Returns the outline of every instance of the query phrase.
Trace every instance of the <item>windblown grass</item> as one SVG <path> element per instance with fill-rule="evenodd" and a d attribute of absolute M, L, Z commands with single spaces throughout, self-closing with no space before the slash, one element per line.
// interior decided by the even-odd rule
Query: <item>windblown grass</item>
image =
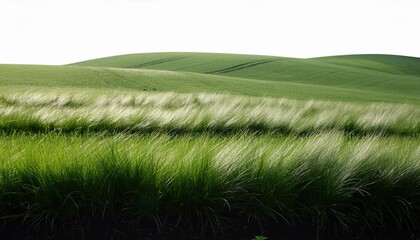
<path fill-rule="evenodd" d="M 350 229 L 355 225 L 372 229 L 393 225 L 404 227 L 417 226 L 420 214 L 420 110 L 417 105 L 401 104 L 332 102 L 312 100 L 308 101 L 198 93 L 105 92 L 88 90 L 79 92 L 65 90 L 48 92 L 39 90 L 24 93 L 3 92 L 0 98 L 0 223 L 19 222 L 34 227 L 57 223 L 96 222 L 112 219 L 139 226 L 151 223 L 160 230 L 175 225 L 194 232 L 198 229 L 220 232 L 240 222 L 263 226 L 274 223 L 298 224 L 304 222 L 315 225 L 319 235 L 323 229 Z"/>
<path fill-rule="evenodd" d="M 402 226 L 415 224 L 420 214 L 420 140 L 416 138 L 366 136 L 362 138 L 353 138 L 334 131 L 305 137 L 239 134 L 226 137 L 208 135 L 172 137 L 164 134 L 153 134 L 145 136 L 116 135 L 112 136 L 100 135 L 21 134 L 0 136 L 0 214 L 3 219 L 21 219 L 30 224 L 60 221 L 75 221 L 86 218 L 91 219 L 120 218 L 132 223 L 151 221 L 161 228 L 170 223 L 177 223 L 182 226 L 200 226 L 204 228 L 223 229 L 228 222 L 238 220 L 263 223 L 269 221 L 286 222 L 292 224 L 300 219 L 309 219 L 321 229 L 328 227 L 345 228 L 354 224 L 376 227 L 391 224 Z"/>
<path fill-rule="evenodd" d="M 293 134 L 306 134 L 317 133 L 334 130 L 359 135 L 372 134 L 417 136 L 420 132 L 420 110 L 417 105 L 376 103 L 362 104 L 316 101 L 300 101 L 285 99 L 243 97 L 238 96 L 215 94 L 146 93 L 112 93 L 99 95 L 86 93 L 62 93 L 28 92 L 24 94 L 5 94 L 0 97 L 0 130 L 7 132 L 21 131 L 38 132 L 60 131 L 65 132 L 120 132 L 141 133 L 158 131 L 162 132 L 185 133 L 194 133 L 211 132 L 220 133 L 249 131 L 247 132 Z"/>

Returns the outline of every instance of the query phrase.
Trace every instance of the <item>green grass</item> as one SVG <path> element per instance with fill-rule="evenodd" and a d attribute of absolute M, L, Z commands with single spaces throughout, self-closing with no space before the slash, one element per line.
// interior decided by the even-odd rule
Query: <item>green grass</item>
<path fill-rule="evenodd" d="M 178 227 L 196 236 L 209 231 L 216 237 L 227 231 L 238 233 L 233 227 L 258 226 L 259 231 L 252 234 L 265 233 L 267 226 L 288 226 L 304 222 L 315 227 L 319 238 L 325 229 L 357 231 L 365 227 L 372 231 L 390 226 L 405 227 L 417 226 L 420 214 L 420 60 L 416 58 L 382 55 L 359 55 L 304 59 L 243 55 L 191 53 L 153 53 L 118 56 L 93 60 L 65 66 L 0 65 L 0 220 L 5 232 L 12 222 L 35 228 L 97 224 L 112 219 L 145 231 L 152 224 L 164 232 Z"/>
<path fill-rule="evenodd" d="M 143 54 L 127 55 L 84 62 L 69 66 L 46 66 L 0 65 L 0 89 L 21 88 L 79 88 L 106 89 L 132 91 L 208 92 L 227 93 L 241 95 L 279 97 L 306 100 L 312 99 L 357 102 L 371 102 L 420 103 L 420 76 L 416 70 L 419 60 L 415 58 L 384 56 L 384 59 L 392 59 L 398 63 L 400 58 L 404 59 L 404 68 L 399 65 L 400 72 L 405 72 L 410 74 L 397 74 L 392 66 L 372 60 L 370 56 L 360 56 L 358 60 L 345 60 L 351 57 L 339 57 L 323 59 L 296 59 L 261 56 L 218 54 L 180 53 L 155 53 L 151 54 Z M 375 70 L 359 67 L 361 58 L 370 62 L 369 67 Z M 342 65 L 343 60 L 354 64 Z"/>
<path fill-rule="evenodd" d="M 397 56 L 389 56 L 361 55 L 357 57 L 348 56 L 312 59 L 298 59 L 263 56 L 218 54 L 182 53 L 151 53 L 149 54 L 138 54 L 118 56 L 84 62 L 76 64 L 82 66 L 101 66 L 123 68 L 143 68 L 161 70 L 192 72 L 269 81 L 276 83 L 297 83 L 310 86 L 331 87 L 356 91 L 367 91 L 386 94 L 407 95 L 417 98 L 420 87 L 420 59 Z M 319 92 L 318 88 L 313 91 Z"/>
<path fill-rule="evenodd" d="M 30 92 L 0 95 L 0 130 L 6 132 L 22 131 L 37 132 L 59 131 L 64 132 L 107 132 L 114 133 L 118 132 L 145 133 L 149 132 L 196 133 L 210 132 L 223 134 L 247 131 L 256 133 L 289 134 L 305 135 L 333 130 L 355 135 L 364 135 L 368 134 L 385 135 L 417 136 L 420 132 L 420 110 L 417 105 L 385 104 L 372 103 L 368 104 L 342 103 L 318 101 L 301 101 L 285 99 L 247 97 L 215 94 L 145 93 L 121 93 L 95 94 L 89 91 L 81 92 L 56 92 L 37 91 Z"/>
<path fill-rule="evenodd" d="M 208 135 L 172 137 L 164 134 L 153 134 L 141 137 L 121 135 L 32 135 L 20 134 L 0 137 L 0 210 L 3 219 L 26 219 L 26 223 L 36 224 L 59 221 L 72 221 L 88 218 L 99 220 L 106 218 L 122 218 L 132 222 L 153 221 L 162 227 L 165 218 L 180 222 L 182 226 L 192 226 L 222 228 L 228 215 L 232 220 L 245 219 L 264 223 L 268 221 L 293 222 L 300 218 L 310 219 L 320 227 L 333 226 L 345 227 L 353 224 L 377 226 L 387 223 L 403 226 L 417 220 L 420 213 L 420 156 L 419 139 L 390 137 L 349 138 L 341 134 L 332 132 L 303 138 L 289 136 L 285 137 L 261 136 L 242 134 L 226 137 Z"/>
<path fill-rule="evenodd" d="M 397 56 L 389 55 L 345 55 L 343 56 L 338 56 L 317 58 L 316 60 L 332 64 L 355 67 L 369 70 L 382 72 L 399 75 L 403 75 L 420 76 L 420 59 L 412 57 Z"/>

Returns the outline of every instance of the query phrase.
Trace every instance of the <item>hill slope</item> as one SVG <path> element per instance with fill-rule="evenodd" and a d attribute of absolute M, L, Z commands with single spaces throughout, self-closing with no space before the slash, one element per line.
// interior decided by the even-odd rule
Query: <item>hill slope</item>
<path fill-rule="evenodd" d="M 317 58 L 312 60 L 317 60 L 322 62 L 345 66 L 347 66 L 370 70 L 375 71 L 388 73 L 400 75 L 405 75 L 420 76 L 420 59 L 412 57 L 389 55 L 375 55 L 351 55 L 337 56 Z"/>
<path fill-rule="evenodd" d="M 298 59 L 262 56 L 223 54 L 195 53 L 150 53 L 148 54 L 135 54 L 97 59 L 66 66 L 5 65 L 0 65 L 0 87 L 2 91 L 30 90 L 36 88 L 81 88 L 107 90 L 198 92 L 217 92 L 256 96 L 286 97 L 296 99 L 309 99 L 332 100 L 364 102 L 374 101 L 404 103 L 420 103 L 420 74 L 419 59 L 406 57 L 373 55 L 343 56 L 309 59 Z"/>
<path fill-rule="evenodd" d="M 310 99 L 333 100 L 364 102 L 371 101 L 404 102 L 420 103 L 420 98 L 416 96 L 391 94 L 383 92 L 360 90 L 351 90 L 343 88 L 275 81 L 268 81 L 193 73 L 156 70 L 108 68 L 98 67 L 58 66 L 14 65 L 0 65 L 0 91 L 5 92 L 11 92 L 33 90 L 49 88 L 60 89 L 74 89 L 78 91 L 82 88 L 91 91 L 121 91 L 164 91 L 187 92 L 216 92 L 255 96 L 286 97 L 296 99 Z"/>
<path fill-rule="evenodd" d="M 353 90 L 373 91 L 390 94 L 397 94 L 417 96 L 420 90 L 420 59 L 399 56 L 379 55 L 365 55 L 343 56 L 309 59 L 299 59 L 263 56 L 201 53 L 148 53 L 146 54 L 136 54 L 111 57 L 77 63 L 75 65 L 127 68 L 140 68 L 162 70 L 192 72 L 269 81 L 295 83 L 342 88 Z"/>

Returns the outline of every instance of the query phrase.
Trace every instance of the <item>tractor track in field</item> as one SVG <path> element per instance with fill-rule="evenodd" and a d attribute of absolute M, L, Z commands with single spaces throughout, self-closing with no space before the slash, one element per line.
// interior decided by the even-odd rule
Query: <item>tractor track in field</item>
<path fill-rule="evenodd" d="M 146 67 L 160 64 L 164 63 L 178 60 L 190 57 L 188 56 L 174 56 L 176 57 L 172 57 L 160 59 L 144 63 L 130 66 L 126 67 L 127 68 L 142 68 Z"/>
<path fill-rule="evenodd" d="M 268 63 L 276 61 L 278 59 L 263 59 L 261 60 L 253 61 L 241 64 L 235 65 L 234 66 L 222 69 L 209 72 L 206 72 L 206 74 L 220 74 L 227 73 L 240 70 L 247 68 L 253 67 L 259 65 Z"/>

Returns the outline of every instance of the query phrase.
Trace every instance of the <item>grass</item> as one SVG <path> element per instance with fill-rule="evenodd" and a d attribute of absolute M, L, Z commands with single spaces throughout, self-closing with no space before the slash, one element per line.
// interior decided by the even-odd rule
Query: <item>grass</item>
<path fill-rule="evenodd" d="M 357 60 L 348 60 L 344 57 L 340 57 L 324 59 L 296 59 L 261 56 L 217 54 L 181 53 L 154 53 L 150 54 L 127 55 L 96 60 L 64 66 L 0 65 L 0 87 L 4 92 L 11 88 L 31 89 L 36 88 L 87 88 L 107 90 L 111 89 L 129 91 L 147 91 L 180 92 L 187 93 L 196 92 L 219 93 L 254 96 L 280 97 L 304 100 L 316 99 L 323 100 L 357 102 L 382 102 L 419 104 L 420 75 L 415 70 L 419 60 L 415 58 L 411 58 L 392 56 L 383 56 L 384 59 L 395 59 L 386 66 L 378 61 L 369 60 L 369 56 L 360 56 L 370 62 L 369 69 L 361 67 Z M 399 65 L 402 70 L 395 70 L 391 68 L 392 63 L 400 62 L 404 58 L 404 69 Z M 340 64 L 345 60 L 347 64 Z"/>
<path fill-rule="evenodd" d="M 419 138 L 379 137 L 350 138 L 340 133 L 330 132 L 302 138 L 290 136 L 280 137 L 241 134 L 225 137 L 211 135 L 171 137 L 165 134 L 153 134 L 141 137 L 122 135 L 70 135 L 50 134 L 33 135 L 21 134 L 0 136 L 0 177 L 0 210 L 3 219 L 22 219 L 31 224 L 60 221 L 70 221 L 84 219 L 124 218 L 129 222 L 153 221 L 160 227 L 164 227 L 166 220 L 186 226 L 198 226 L 219 229 L 224 227 L 227 215 L 233 220 L 242 219 L 252 222 L 278 221 L 292 223 L 301 218 L 310 219 L 321 227 L 334 226 L 346 227 L 356 223 L 361 225 L 380 226 L 387 224 L 408 225 L 417 222 L 420 211 L 420 157 Z"/>
<path fill-rule="evenodd" d="M 418 58 L 400 56 L 384 55 L 349 55 L 345 56 L 339 56 L 316 58 L 318 60 L 332 64 L 355 67 L 374 71 L 378 71 L 392 74 L 418 76 L 420 73 L 419 65 L 420 61 Z"/>
<path fill-rule="evenodd" d="M 241 232 L 250 229 L 246 237 L 261 236 L 274 237 L 268 231 L 301 226 L 298 235 L 309 229 L 315 229 L 315 233 L 301 238 L 342 238 L 345 231 L 350 233 L 350 238 L 362 237 L 365 230 L 387 232 L 392 225 L 416 235 L 420 212 L 420 76 L 418 59 L 400 56 L 368 55 L 343 56 L 309 59 L 295 59 L 263 56 L 189 53 L 154 53 L 128 55 L 99 59 L 63 66 L 0 65 L 0 221 L 4 237 L 17 226 L 16 232 L 29 235 L 40 229 L 65 229 L 55 237 L 85 238 L 84 232 L 96 225 L 109 224 L 99 230 L 103 234 L 129 226 L 137 231 L 149 233 L 158 231 L 169 233 L 176 228 L 200 238 L 239 238 Z M 79 226 L 80 234 L 73 233 L 75 226 Z M 22 225 L 35 230 L 22 230 Z"/>
<path fill-rule="evenodd" d="M 283 99 L 246 97 L 216 94 L 143 93 L 133 93 L 129 94 L 115 93 L 96 95 L 88 92 L 60 93 L 50 93 L 42 91 L 19 94 L 6 94 L 0 97 L 0 130 L 7 132 L 19 131 L 40 132 L 58 131 L 65 132 L 119 132 L 142 133 L 156 131 L 178 133 L 198 133 L 209 132 L 218 133 L 241 132 L 245 131 L 257 133 L 293 134 L 302 135 L 334 130 L 357 135 L 371 134 L 417 136 L 420 132 L 420 110 L 416 105 L 375 103 L 367 104 L 341 103 L 318 101 L 300 101 Z"/>
<path fill-rule="evenodd" d="M 270 82 L 274 85 L 281 83 L 296 84 L 311 87 L 324 87 L 342 89 L 350 89 L 354 92 L 363 91 L 401 95 L 416 97 L 420 88 L 419 72 L 420 59 L 400 56 L 378 55 L 340 56 L 327 58 L 307 59 L 300 59 L 265 56 L 222 54 L 182 53 L 151 53 L 147 54 L 139 54 L 125 55 L 89 61 L 75 64 L 79 66 L 114 67 L 119 68 L 143 68 L 159 70 L 190 72 L 250 79 Z M 319 89 L 313 90 L 328 95 L 329 92 Z M 394 100 L 403 97 L 389 98 L 389 96 L 381 100 Z M 172 61 L 158 61 L 161 59 L 172 59 Z M 148 62 L 154 62 L 153 66 L 144 64 Z M 345 95 L 342 100 L 347 100 Z"/>

